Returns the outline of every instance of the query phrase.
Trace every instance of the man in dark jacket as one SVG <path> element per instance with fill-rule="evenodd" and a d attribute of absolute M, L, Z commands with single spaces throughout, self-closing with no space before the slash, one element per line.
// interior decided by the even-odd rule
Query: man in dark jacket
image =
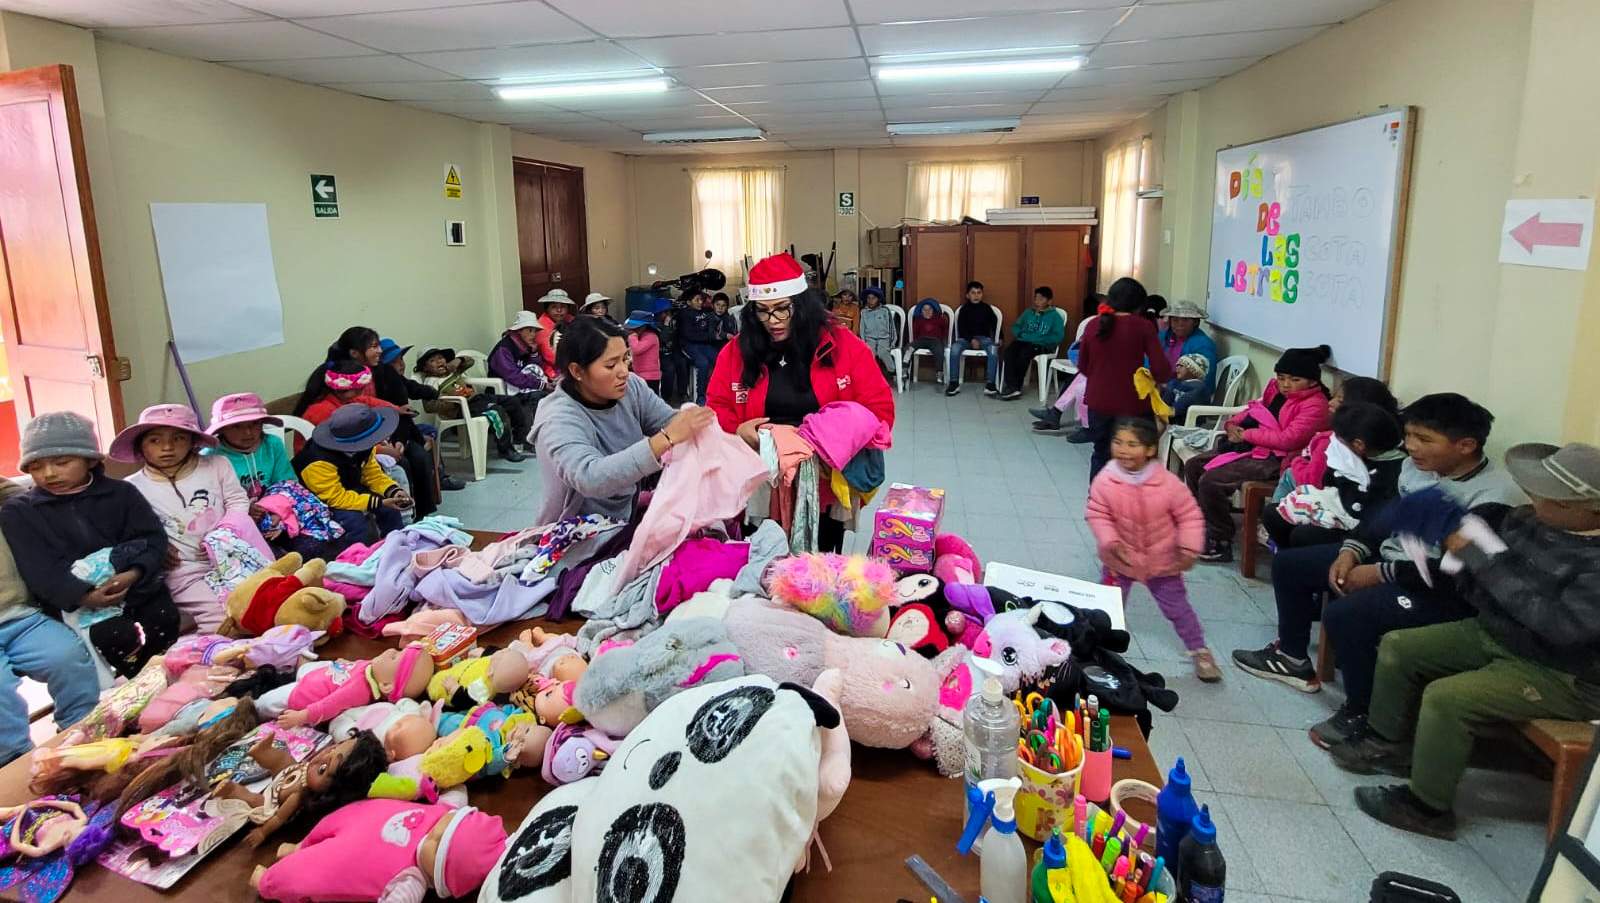
<path fill-rule="evenodd" d="M 1000 360 L 995 339 L 999 326 L 998 316 L 993 308 L 983 301 L 984 287 L 980 281 L 968 282 L 964 303 L 957 310 L 954 331 L 956 337 L 949 350 L 947 396 L 957 395 L 960 391 L 962 351 L 981 350 L 986 354 L 986 395 L 995 396 L 1001 394 L 997 384 Z"/>
<path fill-rule="evenodd" d="M 1357 788 L 1356 804 L 1370 816 L 1398 828 L 1449 839 L 1455 836 L 1454 798 L 1476 736 L 1490 726 L 1536 719 L 1589 720 L 1600 716 L 1600 449 L 1579 443 L 1561 447 L 1532 443 L 1515 446 L 1506 454 L 1507 469 L 1533 501 L 1531 506 L 1486 505 L 1474 509 L 1446 541 L 1442 571 L 1459 574 L 1466 597 L 1477 613 L 1472 619 L 1388 633 L 1380 646 L 1368 723 L 1365 729 L 1329 750 L 1336 765 L 1358 774 L 1386 773 L 1410 778 L 1409 784 Z M 1414 742 L 1404 744 L 1414 724 Z"/>

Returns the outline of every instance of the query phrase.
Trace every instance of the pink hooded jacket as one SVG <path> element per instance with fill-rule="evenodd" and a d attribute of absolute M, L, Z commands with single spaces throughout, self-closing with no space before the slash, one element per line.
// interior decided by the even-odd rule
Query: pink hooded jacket
<path fill-rule="evenodd" d="M 1320 383 L 1288 395 L 1275 419 L 1268 411 L 1268 407 L 1280 394 L 1276 381 L 1268 383 L 1260 399 L 1251 401 L 1246 410 L 1229 419 L 1228 425 L 1239 424 L 1248 417 L 1254 417 L 1258 425 L 1243 431 L 1243 440 L 1253 447 L 1250 452 L 1220 454 L 1207 465 L 1208 470 L 1247 455 L 1258 459 L 1276 455 L 1283 459 L 1285 466 L 1308 445 L 1315 435 L 1328 427 L 1329 413 L 1326 393 Z"/>
<path fill-rule="evenodd" d="M 1090 487 L 1086 516 L 1104 564 L 1110 570 L 1136 580 L 1181 573 L 1180 552 L 1198 553 L 1204 548 L 1204 518 L 1193 497 L 1180 479 L 1152 461 L 1146 468 L 1154 472 L 1140 483 L 1132 482 L 1114 462 L 1097 475 Z M 1116 562 L 1109 549 L 1119 541 L 1131 567 Z"/>
<path fill-rule="evenodd" d="M 1327 451 L 1333 435 L 1332 430 L 1325 430 L 1316 434 L 1302 452 L 1289 462 L 1288 469 L 1292 475 L 1296 486 L 1322 487 L 1327 472 Z"/>

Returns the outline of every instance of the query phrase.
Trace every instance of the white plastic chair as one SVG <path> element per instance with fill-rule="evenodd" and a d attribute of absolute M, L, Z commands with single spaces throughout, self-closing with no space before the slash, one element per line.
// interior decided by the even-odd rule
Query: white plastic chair
<path fill-rule="evenodd" d="M 1056 359 L 1062 348 L 1058 347 L 1054 352 L 1036 355 L 1033 360 L 1033 366 L 1035 370 L 1040 404 L 1044 405 L 1048 400 L 1047 393 L 1051 387 L 1049 377 L 1051 362 Z M 1063 328 L 1063 335 L 1071 317 L 1065 310 L 1059 307 L 1051 308 L 1060 318 Z"/>
<path fill-rule="evenodd" d="M 1201 429 L 1200 418 L 1213 418 L 1209 424 L 1203 445 L 1197 446 L 1186 442 L 1174 443 L 1171 428 L 1163 432 L 1158 447 L 1158 458 L 1170 467 L 1170 456 L 1175 452 L 1180 465 L 1199 454 L 1212 450 L 1225 432 L 1225 423 L 1229 418 L 1245 409 L 1246 405 L 1240 403 L 1250 366 L 1248 356 L 1234 355 L 1222 359 L 1217 366 L 1217 385 L 1220 389 L 1220 405 L 1194 405 L 1188 408 L 1184 427 Z"/>
<path fill-rule="evenodd" d="M 503 380 L 489 375 L 487 367 L 487 354 L 474 350 L 463 349 L 457 352 L 457 356 L 471 359 L 472 365 L 466 372 L 468 383 L 478 389 L 492 389 L 498 394 L 504 395 L 509 394 L 506 386 Z"/>
<path fill-rule="evenodd" d="M 934 357 L 934 353 L 924 348 L 913 348 L 912 323 L 913 313 L 903 316 L 904 328 L 901 353 L 907 355 L 910 365 L 910 383 L 916 382 L 916 362 L 919 357 Z M 948 364 L 947 352 L 954 339 L 954 312 L 950 306 L 942 303 L 938 305 L 947 322 L 947 332 L 946 353 L 937 357 L 940 385 L 947 383 L 946 372 Z M 900 391 L 904 391 L 904 379 L 900 385 Z"/>
<path fill-rule="evenodd" d="M 961 352 L 959 362 L 960 366 L 954 380 L 959 384 L 962 380 L 965 362 L 970 357 L 987 358 L 989 353 L 998 355 L 1002 338 L 1003 316 L 999 308 L 993 304 L 988 304 L 996 318 L 996 325 L 993 338 L 993 347 L 988 354 L 980 349 L 964 348 Z M 954 330 L 955 318 L 952 314 L 951 318 L 952 334 L 952 341 L 954 341 Z"/>
<path fill-rule="evenodd" d="M 1079 372 L 1077 364 L 1063 355 L 1048 362 L 1047 366 L 1049 379 L 1049 385 L 1041 399 L 1041 404 L 1047 400 L 1046 396 L 1052 397 L 1056 395 L 1056 383 L 1058 374 L 1069 378 Z M 1087 317 L 1080 323 L 1073 340 L 1068 347 L 1081 341 L 1084 333 L 1095 317 Z"/>
<path fill-rule="evenodd" d="M 441 396 L 437 401 L 443 406 L 457 408 L 454 414 L 429 413 L 422 416 L 432 421 L 437 431 L 442 452 L 446 434 L 453 430 L 462 430 L 455 442 L 459 456 L 471 460 L 474 481 L 482 480 L 486 477 L 487 451 L 489 440 L 490 424 L 487 418 L 471 414 L 467 398 L 459 396 Z"/>

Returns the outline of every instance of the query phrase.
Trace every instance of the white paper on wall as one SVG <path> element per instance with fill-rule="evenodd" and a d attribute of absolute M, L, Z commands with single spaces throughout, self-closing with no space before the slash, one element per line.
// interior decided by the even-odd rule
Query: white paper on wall
<path fill-rule="evenodd" d="M 187 363 L 283 344 L 282 304 L 276 279 L 265 204 L 151 203 L 151 213 L 167 307 L 177 348 Z"/>

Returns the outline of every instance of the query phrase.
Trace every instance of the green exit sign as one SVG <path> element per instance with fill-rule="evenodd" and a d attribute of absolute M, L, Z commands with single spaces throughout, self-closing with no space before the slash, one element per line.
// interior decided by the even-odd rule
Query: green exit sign
<path fill-rule="evenodd" d="M 315 218 L 339 218 L 338 194 L 335 177 L 329 174 L 310 174 L 313 213 Z"/>

